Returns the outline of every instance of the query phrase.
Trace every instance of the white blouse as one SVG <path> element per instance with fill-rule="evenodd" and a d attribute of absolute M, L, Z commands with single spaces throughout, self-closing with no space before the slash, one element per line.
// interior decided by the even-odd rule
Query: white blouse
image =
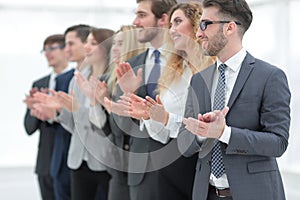
<path fill-rule="evenodd" d="M 166 126 L 162 123 L 155 121 L 151 119 L 143 121 L 151 138 L 160 142 L 164 144 L 168 142 L 170 138 L 177 138 L 180 126 L 181 126 L 184 113 L 185 107 L 188 91 L 188 89 L 192 75 L 192 71 L 184 61 L 183 66 L 184 69 L 181 77 L 175 81 L 173 81 L 167 91 L 166 91 L 159 95 L 164 106 L 166 111 L 169 112 L 169 118 L 168 122 Z"/>

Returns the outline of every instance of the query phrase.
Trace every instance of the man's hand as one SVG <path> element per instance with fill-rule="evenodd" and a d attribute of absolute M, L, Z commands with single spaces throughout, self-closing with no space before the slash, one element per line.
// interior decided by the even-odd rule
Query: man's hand
<path fill-rule="evenodd" d="M 137 74 L 136 76 L 132 68 L 129 63 L 123 62 L 124 63 L 120 63 L 116 70 L 118 82 L 121 89 L 124 93 L 135 93 L 135 91 L 139 88 L 142 81 L 142 68 L 138 69 Z"/>
<path fill-rule="evenodd" d="M 56 109 L 48 106 L 45 104 L 41 103 L 37 103 L 35 104 L 34 104 L 32 109 L 30 110 L 30 114 L 35 117 L 42 121 L 51 120 L 53 120 L 55 117 L 56 113 Z"/>
<path fill-rule="evenodd" d="M 207 113 L 203 115 L 199 114 L 197 119 L 191 118 L 191 117 L 182 119 L 184 124 L 185 124 L 185 128 L 194 134 L 202 137 L 213 138 L 220 138 L 224 130 L 226 123 L 226 122 L 225 118 L 230 108 L 226 107 L 222 110 L 218 110 Z"/>
<path fill-rule="evenodd" d="M 145 104 L 146 100 L 136 95 L 131 93 L 128 93 L 120 97 L 123 102 L 123 104 L 127 104 L 129 107 L 129 114 L 131 117 L 139 120 L 144 119 L 149 119 L 149 111 L 148 113 L 149 107 Z"/>
<path fill-rule="evenodd" d="M 41 92 L 37 92 L 33 95 L 34 99 L 37 103 L 41 103 L 50 108 L 56 109 L 57 110 L 61 110 L 61 104 L 60 104 L 58 99 L 57 92 L 53 90 L 49 89 L 51 90 L 49 90 L 52 95 L 49 95 L 45 93 Z"/>
<path fill-rule="evenodd" d="M 38 102 L 37 101 L 34 97 L 34 94 L 39 91 L 37 87 L 32 88 L 29 92 L 29 95 L 26 95 L 25 93 L 25 99 L 23 101 L 26 105 L 28 108 L 28 109 L 32 109 L 34 104 Z"/>

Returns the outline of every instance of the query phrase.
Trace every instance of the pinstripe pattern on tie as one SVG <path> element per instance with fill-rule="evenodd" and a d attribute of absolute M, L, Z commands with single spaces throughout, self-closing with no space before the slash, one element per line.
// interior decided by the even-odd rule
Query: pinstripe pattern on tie
<path fill-rule="evenodd" d="M 221 64 L 218 69 L 219 70 L 219 74 L 218 81 L 214 98 L 214 102 L 213 109 L 216 110 L 221 110 L 224 108 L 225 104 L 225 89 L 226 85 L 225 80 L 225 70 L 226 66 L 225 64 Z M 213 147 L 212 158 L 212 162 L 211 171 L 213 175 L 217 178 L 219 178 L 224 174 L 225 170 L 225 169 L 222 156 L 220 143 L 218 140 Z"/>

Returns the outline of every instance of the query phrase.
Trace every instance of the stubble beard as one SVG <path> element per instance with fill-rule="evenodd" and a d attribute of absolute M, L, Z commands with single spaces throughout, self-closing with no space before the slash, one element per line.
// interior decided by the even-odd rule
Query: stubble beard
<path fill-rule="evenodd" d="M 222 31 L 222 28 L 220 28 L 215 36 L 214 36 L 210 39 L 210 43 L 208 43 L 208 45 L 206 49 L 203 49 L 203 51 L 204 55 L 211 56 L 217 56 L 220 51 L 225 47 L 228 41 L 224 35 Z"/>

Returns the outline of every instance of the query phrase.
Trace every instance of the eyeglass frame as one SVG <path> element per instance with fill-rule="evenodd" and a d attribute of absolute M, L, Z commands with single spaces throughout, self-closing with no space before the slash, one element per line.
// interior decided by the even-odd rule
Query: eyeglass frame
<path fill-rule="evenodd" d="M 238 25 L 242 25 L 241 22 L 237 21 L 232 21 L 226 20 L 216 21 L 204 20 L 199 23 L 199 28 L 203 31 L 205 31 L 206 30 L 208 25 L 215 24 L 221 24 L 233 22 Z"/>
<path fill-rule="evenodd" d="M 40 52 L 40 53 L 51 52 L 57 49 L 62 49 L 66 46 L 64 45 L 56 45 L 58 46 L 49 47 L 45 49 L 42 49 Z"/>

